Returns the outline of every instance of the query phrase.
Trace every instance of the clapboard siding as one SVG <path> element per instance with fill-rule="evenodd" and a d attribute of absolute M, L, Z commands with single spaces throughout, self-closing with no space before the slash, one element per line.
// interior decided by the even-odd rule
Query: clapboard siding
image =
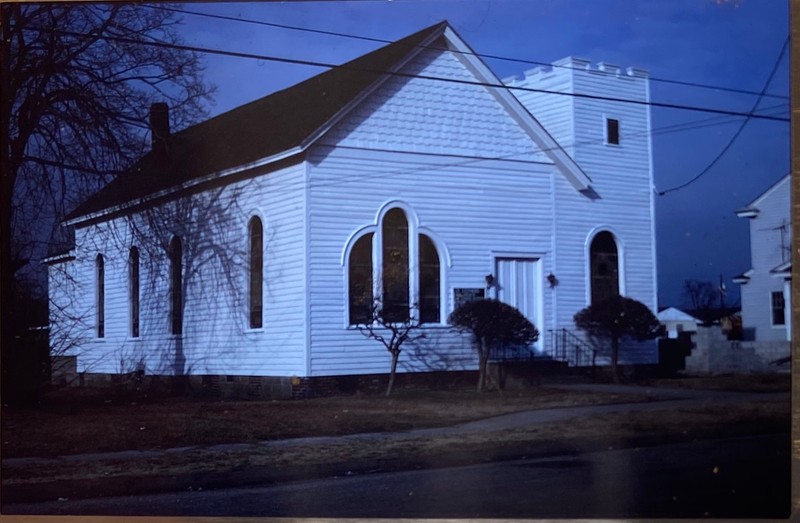
<path fill-rule="evenodd" d="M 758 341 L 778 341 L 787 339 L 787 330 L 785 325 L 772 326 L 771 292 L 784 292 L 784 279 L 769 273 L 782 263 L 789 261 L 789 247 L 791 243 L 790 210 L 790 183 L 791 179 L 788 175 L 758 199 L 753 206 L 758 210 L 758 215 L 750 220 L 751 266 L 752 271 L 748 282 L 741 287 L 742 313 L 743 328 Z M 783 227 L 783 245 L 785 249 L 782 249 L 781 227 Z"/>
<path fill-rule="evenodd" d="M 146 230 L 145 215 L 140 214 L 78 229 L 76 236 L 77 260 L 68 263 L 76 272 L 85 289 L 83 302 L 92 304 L 86 314 L 94 330 L 96 316 L 94 262 L 97 253 L 103 253 L 106 270 L 106 336 L 101 341 L 94 336 L 80 347 L 79 370 L 91 372 L 123 372 L 133 370 L 141 361 L 150 373 L 169 374 L 182 371 L 190 374 L 267 375 L 305 375 L 306 322 L 304 252 L 305 248 L 304 193 L 290 188 L 303 186 L 304 165 L 298 165 L 161 205 L 155 212 L 165 230 L 147 241 L 131 233 L 129 223 L 136 223 L 140 230 Z M 256 214 L 264 223 L 264 328 L 250 331 L 247 322 L 247 222 Z M 154 240 L 166 246 L 174 231 L 183 241 L 185 298 L 183 336 L 170 335 L 169 260 L 164 249 L 153 245 Z M 130 336 L 128 255 L 131 244 L 140 248 L 140 296 L 141 303 L 140 338 Z M 176 367 L 176 354 L 182 352 L 186 362 Z"/>
<path fill-rule="evenodd" d="M 553 68 L 537 68 L 526 71 L 522 78 L 509 78 L 503 81 L 511 87 L 521 87 L 511 91 L 543 126 L 571 156 L 574 150 L 574 126 L 573 97 L 568 95 L 574 91 L 572 74 L 564 74 L 560 69 L 566 67 L 571 67 L 569 59 L 555 62 Z M 524 90 L 536 84 L 534 90 Z"/>
<path fill-rule="evenodd" d="M 460 167 L 448 166 L 452 159 L 437 158 L 432 166 L 430 157 L 418 156 L 414 164 L 415 174 L 392 175 L 391 182 L 366 184 L 352 177 L 353 172 L 362 172 L 365 177 L 392 167 L 398 160 L 409 162 L 408 155 L 336 149 L 320 150 L 317 154 L 325 158 L 310 173 L 311 244 L 310 261 L 310 303 L 326 305 L 310 309 L 312 375 L 338 374 L 343 368 L 358 372 L 386 372 L 389 355 L 377 341 L 365 339 L 358 331 L 346 327 L 346 268 L 341 265 L 342 254 L 351 235 L 363 227 L 375 224 L 376 213 L 388 202 L 398 199 L 413 209 L 422 227 L 433 232 L 450 254 L 453 266 L 444 270 L 447 287 L 446 314 L 452 311 L 450 295 L 452 287 L 484 288 L 484 275 L 493 272 L 491 251 L 542 253 L 546 264 L 551 243 L 552 216 L 549 191 L 551 167 L 546 165 L 522 170 L 518 164 L 508 165 L 498 162 Z M 444 328 L 430 327 L 425 342 L 436 346 L 423 361 L 411 361 L 405 354 L 400 357 L 405 370 L 426 370 L 426 365 L 459 368 L 473 362 L 472 349 L 468 341 Z M 347 201 L 348 213 L 341 213 L 338 202 Z"/>
<path fill-rule="evenodd" d="M 590 178 L 597 198 L 593 200 L 575 192 L 573 187 L 560 177 L 555 177 L 555 242 L 557 246 L 553 263 L 555 273 L 561 282 L 580 282 L 579 285 L 559 285 L 555 292 L 556 308 L 554 324 L 559 328 L 574 329 L 573 315 L 589 304 L 588 279 L 588 243 L 592 234 L 599 229 L 612 230 L 620 244 L 621 285 L 623 293 L 656 310 L 655 246 L 653 230 L 652 171 L 649 136 L 650 124 L 647 107 L 642 105 L 539 93 L 521 92 L 518 96 L 532 114 L 551 130 Z M 515 80 L 512 85 L 545 90 L 570 87 L 573 93 L 647 101 L 647 80 L 643 73 L 636 71 L 631 76 L 611 66 L 602 72 L 584 60 L 570 58 L 561 61 L 550 71 L 537 70 L 526 74 L 524 79 Z M 656 355 L 652 344 L 631 344 L 620 356 L 626 362 L 654 362 Z M 620 120 L 620 145 L 606 145 L 605 118 Z M 571 121 L 559 114 L 562 110 L 571 116 Z"/>

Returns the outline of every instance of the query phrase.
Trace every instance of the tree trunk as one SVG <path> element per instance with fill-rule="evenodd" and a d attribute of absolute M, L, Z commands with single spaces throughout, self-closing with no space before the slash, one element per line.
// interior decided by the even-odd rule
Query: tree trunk
<path fill-rule="evenodd" d="M 618 365 L 619 347 L 619 338 L 615 335 L 611 340 L 611 359 L 612 371 L 614 383 L 620 383 L 620 378 Z"/>
<path fill-rule="evenodd" d="M 485 339 L 481 339 L 478 352 L 479 364 L 479 372 L 477 389 L 478 393 L 484 391 L 487 376 L 488 350 L 487 344 Z"/>
<path fill-rule="evenodd" d="M 396 370 L 400 352 L 400 349 L 391 351 L 392 358 L 390 372 L 389 380 L 386 391 L 386 396 L 390 396 L 392 391 L 395 379 L 396 374 Z"/>
<path fill-rule="evenodd" d="M 0 176 L 2 180 L 0 211 L 0 338 L 2 377 L 3 392 L 5 401 L 9 400 L 8 380 L 11 370 L 9 366 L 9 354 L 12 350 L 13 337 L 11 333 L 10 311 L 12 307 L 14 281 L 11 251 L 11 209 L 13 189 L 16 176 L 16 166 L 12 168 L 11 164 L 10 122 L 12 97 L 10 92 L 10 71 L 9 66 L 11 37 L 9 33 L 10 29 L 9 17 L 12 16 L 12 10 L 17 11 L 19 6 L 8 5 L 2 21 L 2 42 L 0 42 L 0 90 L 3 94 L 0 104 L 0 145 L 2 151 L 2 172 Z"/>

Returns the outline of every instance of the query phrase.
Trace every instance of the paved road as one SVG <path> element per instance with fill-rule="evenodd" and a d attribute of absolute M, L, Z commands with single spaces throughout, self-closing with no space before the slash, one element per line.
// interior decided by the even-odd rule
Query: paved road
<path fill-rule="evenodd" d="M 790 450 L 789 433 L 705 441 L 634 449 L 617 449 L 460 467 L 341 477 L 268 486 L 207 491 L 4 506 L 5 514 L 274 516 L 318 517 L 535 517 L 723 517 L 788 518 Z"/>

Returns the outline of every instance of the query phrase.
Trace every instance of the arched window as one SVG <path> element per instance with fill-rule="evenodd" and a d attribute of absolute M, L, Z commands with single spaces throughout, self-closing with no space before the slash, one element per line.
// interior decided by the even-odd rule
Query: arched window
<path fill-rule="evenodd" d="M 398 208 L 394 208 L 384 215 L 382 229 L 383 237 L 381 278 L 382 284 L 383 318 L 389 322 L 402 322 L 407 320 L 410 314 L 409 289 L 409 268 L 408 221 L 403 211 Z"/>
<path fill-rule="evenodd" d="M 438 323 L 440 319 L 440 305 L 441 301 L 440 290 L 440 262 L 438 253 L 433 242 L 428 236 L 420 234 L 418 243 L 419 247 L 419 317 L 420 323 Z"/>
<path fill-rule="evenodd" d="M 104 269 L 104 259 L 101 253 L 96 256 L 96 308 L 97 316 L 96 320 L 98 338 L 104 338 L 105 330 L 105 295 L 104 282 L 105 278 Z"/>
<path fill-rule="evenodd" d="M 348 317 L 350 326 L 372 321 L 373 304 L 380 301 L 382 319 L 387 322 L 405 322 L 411 320 L 421 323 L 440 323 L 442 313 L 442 258 L 432 237 L 419 231 L 416 218 L 407 208 L 393 207 L 383 214 L 376 224 L 369 226 L 353 240 L 346 258 L 348 283 Z"/>
<path fill-rule="evenodd" d="M 169 255 L 170 257 L 170 307 L 171 333 L 177 335 L 182 334 L 183 313 L 182 266 L 182 248 L 181 239 L 175 236 L 170 243 Z"/>
<path fill-rule="evenodd" d="M 606 230 L 597 234 L 592 241 L 590 249 L 591 302 L 593 305 L 605 299 L 619 294 L 619 264 L 617 246 L 614 235 Z"/>
<path fill-rule="evenodd" d="M 129 298 L 130 320 L 130 335 L 133 337 L 139 337 L 139 319 L 140 315 L 139 292 L 140 285 L 139 280 L 139 251 L 137 247 L 131 247 L 129 255 Z"/>
<path fill-rule="evenodd" d="M 372 246 L 374 234 L 368 233 L 357 240 L 350 253 L 348 270 L 349 292 L 349 316 L 351 324 L 362 324 L 371 322 L 373 298 L 373 265 Z"/>
<path fill-rule="evenodd" d="M 263 228 L 261 220 L 257 216 L 250 219 L 249 228 L 249 324 L 250 328 L 261 328 L 263 325 Z"/>

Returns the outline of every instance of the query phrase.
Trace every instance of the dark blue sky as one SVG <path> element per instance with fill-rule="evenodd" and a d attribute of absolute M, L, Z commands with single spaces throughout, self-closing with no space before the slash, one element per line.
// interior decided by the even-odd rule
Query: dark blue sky
<path fill-rule="evenodd" d="M 184 4 L 190 10 L 383 39 L 395 40 L 446 18 L 477 53 L 544 62 L 572 56 L 647 69 L 652 77 L 760 92 L 788 35 L 788 2 L 784 0 L 398 0 L 384 1 L 268 3 Z M 721 273 L 726 279 L 729 303 L 738 301 L 738 286 L 728 280 L 749 268 L 748 223 L 733 214 L 789 172 L 789 123 L 751 119 L 730 149 L 708 173 L 687 188 L 657 197 L 656 217 L 660 306 L 682 305 L 681 285 L 685 279 L 718 280 Z M 186 42 L 199 46 L 339 64 L 378 47 L 380 43 L 187 15 L 183 15 Z M 683 110 L 652 108 L 654 181 L 660 191 L 680 185 L 701 172 L 731 139 L 744 118 L 719 116 Z M 261 97 L 323 71 L 318 68 L 265 61 L 207 55 L 206 78 L 218 88 L 213 115 Z M 651 81 L 651 101 L 750 112 L 758 96 Z M 789 97 L 788 52 L 768 89 L 769 94 Z M 764 97 L 757 112 L 789 117 L 789 98 Z M 505 61 L 486 60 L 501 79 L 535 66 Z"/>

